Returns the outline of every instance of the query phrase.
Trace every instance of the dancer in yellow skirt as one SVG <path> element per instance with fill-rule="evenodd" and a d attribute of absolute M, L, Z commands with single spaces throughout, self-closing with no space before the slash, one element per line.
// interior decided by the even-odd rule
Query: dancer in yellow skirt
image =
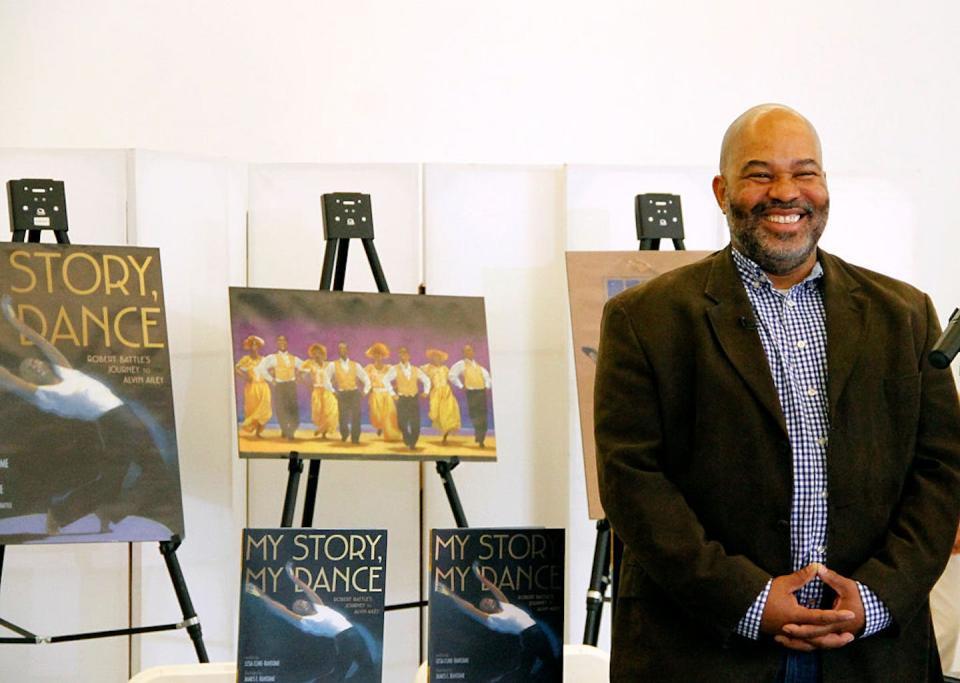
<path fill-rule="evenodd" d="M 393 399 L 394 392 L 390 384 L 384 381 L 384 377 L 391 368 L 383 362 L 390 356 L 390 350 L 383 342 L 375 342 L 364 354 L 374 362 L 368 365 L 364 369 L 371 383 L 372 388 L 368 396 L 370 422 L 377 431 L 378 436 L 382 435 L 386 442 L 399 441 L 402 437 L 399 426 L 396 405 Z"/>
<path fill-rule="evenodd" d="M 336 396 L 325 388 L 325 373 L 327 365 L 327 351 L 325 345 L 318 343 L 312 343 L 307 350 L 309 358 L 301 367 L 301 372 L 312 385 L 311 402 L 311 416 L 316 428 L 313 435 L 320 435 L 322 439 L 326 439 L 327 432 L 337 429 L 339 416 Z"/>
<path fill-rule="evenodd" d="M 242 357 L 235 367 L 236 374 L 244 380 L 244 420 L 241 427 L 244 431 L 252 432 L 256 437 L 260 437 L 262 430 L 272 415 L 272 404 L 270 387 L 260 368 L 263 358 L 259 352 L 265 343 L 263 339 L 255 335 L 250 335 L 242 343 L 243 349 L 249 351 L 248 355 Z"/>
<path fill-rule="evenodd" d="M 431 382 L 431 387 L 429 401 L 429 416 L 435 429 L 443 436 L 442 443 L 446 444 L 448 435 L 460 429 L 461 425 L 460 407 L 448 381 L 449 368 L 443 364 L 448 359 L 448 354 L 442 350 L 434 349 L 427 349 L 426 354 L 431 363 L 421 367 Z"/>

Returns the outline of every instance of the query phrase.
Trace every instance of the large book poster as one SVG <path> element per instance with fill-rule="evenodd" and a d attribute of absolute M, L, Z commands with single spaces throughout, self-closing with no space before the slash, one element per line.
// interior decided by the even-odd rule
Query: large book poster
<path fill-rule="evenodd" d="M 94 541 L 161 541 L 184 533 L 170 369 L 159 252 L 155 249 L 15 243 L 0 245 L 0 387 L 4 395 L 0 405 L 0 543 L 72 543 Z"/>
<path fill-rule="evenodd" d="M 433 529 L 431 536 L 431 558 L 428 662 L 430 681 L 562 683 L 562 642 L 564 611 L 564 551 L 565 533 L 563 529 L 526 528 L 482 529 Z"/>
<path fill-rule="evenodd" d="M 184 534 L 166 324 L 159 252 L 155 249 L 123 247 L 11 243 L 0 245 L 0 452 L 0 544 L 120 541 L 157 541 Z"/>
<path fill-rule="evenodd" d="M 591 519 L 600 519 L 605 516 L 600 502 L 593 428 L 593 390 L 596 368 L 596 355 L 599 344 L 602 309 L 607 300 L 627 288 L 641 284 L 673 269 L 699 261 L 710 253 L 702 251 L 635 251 L 631 252 L 567 252 L 566 259 L 578 398 L 589 515 Z"/>
<path fill-rule="evenodd" d="M 484 304 L 482 298 L 243 288 L 230 288 L 230 304 L 234 350 L 238 440 L 240 456 L 286 458 L 292 450 L 305 458 L 405 460 L 445 459 L 496 460 L 496 439 L 492 397 L 492 375 L 487 340 Z"/>
<path fill-rule="evenodd" d="M 239 623 L 238 682 L 305 683 L 315 681 L 361 683 L 379 683 L 382 673 L 383 634 L 387 535 L 385 530 L 338 530 L 277 528 L 244 530 L 242 552 L 243 564 Z"/>

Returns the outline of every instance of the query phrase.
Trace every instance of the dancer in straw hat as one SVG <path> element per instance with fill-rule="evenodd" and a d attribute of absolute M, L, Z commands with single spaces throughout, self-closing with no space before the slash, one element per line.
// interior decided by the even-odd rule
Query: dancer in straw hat
<path fill-rule="evenodd" d="M 435 429 L 442 435 L 442 444 L 446 445 L 448 436 L 461 428 L 460 407 L 448 381 L 449 369 L 445 364 L 449 354 L 441 350 L 431 348 L 426 351 L 426 355 L 431 362 L 422 368 L 431 381 L 429 416 Z"/>
<path fill-rule="evenodd" d="M 309 359 L 303 363 L 301 370 L 302 376 L 306 377 L 312 386 L 311 401 L 311 417 L 315 427 L 314 436 L 320 435 L 325 441 L 328 432 L 334 431 L 337 427 L 339 417 L 337 400 L 333 392 L 327 390 L 325 386 L 325 375 L 328 364 L 326 347 L 319 343 L 312 343 L 307 350 Z"/>
<path fill-rule="evenodd" d="M 270 387 L 261 369 L 263 358 L 259 352 L 265 343 L 261 337 L 251 334 L 242 341 L 242 348 L 249 352 L 235 364 L 235 372 L 244 381 L 243 396 L 243 404 L 244 418 L 241 428 L 248 433 L 252 432 L 255 437 L 260 437 L 263 429 L 272 416 L 272 403 Z"/>
<path fill-rule="evenodd" d="M 370 421 L 372 425 L 377 431 L 378 436 L 382 435 L 385 441 L 391 442 L 400 440 L 402 435 L 399 428 L 396 404 L 392 397 L 394 393 L 389 384 L 384 381 L 384 377 L 391 368 L 383 362 L 390 356 L 390 349 L 383 342 L 377 342 L 365 351 L 365 355 L 374 361 L 363 368 L 371 383 L 372 389 L 368 396 Z"/>

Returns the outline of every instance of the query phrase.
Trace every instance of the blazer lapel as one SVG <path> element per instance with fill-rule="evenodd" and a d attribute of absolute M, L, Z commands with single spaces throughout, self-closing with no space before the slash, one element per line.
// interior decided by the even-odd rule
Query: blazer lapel
<path fill-rule="evenodd" d="M 823 283 L 824 303 L 826 314 L 829 416 L 832 424 L 837 405 L 863 347 L 863 340 L 866 330 L 866 322 L 869 310 L 869 300 L 859 292 L 859 284 L 845 270 L 840 260 L 820 250 L 819 258 L 824 271 Z"/>
<path fill-rule="evenodd" d="M 709 322 L 723 352 L 759 402 L 771 415 L 786 436 L 786 423 L 756 326 L 755 315 L 731 256 L 729 245 L 715 260 L 707 281 L 705 294 L 717 304 L 707 310 Z"/>

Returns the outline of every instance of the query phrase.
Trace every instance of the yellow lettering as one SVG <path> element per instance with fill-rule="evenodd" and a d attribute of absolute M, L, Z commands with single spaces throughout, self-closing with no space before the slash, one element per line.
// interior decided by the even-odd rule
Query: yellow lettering
<path fill-rule="evenodd" d="M 113 289 L 118 289 L 125 295 L 130 295 L 126 285 L 130 276 L 129 268 L 121 257 L 114 254 L 104 254 L 103 260 L 105 294 L 109 296 Z M 121 272 L 121 276 L 116 279 L 112 279 L 110 263 L 117 263 Z"/>
<path fill-rule="evenodd" d="M 57 341 L 61 339 L 71 341 L 78 347 L 80 346 L 80 341 L 72 324 L 69 317 L 66 312 L 65 308 L 61 305 L 58 312 L 50 342 L 55 345 Z M 60 330 L 65 327 L 68 332 L 65 333 Z"/>
<path fill-rule="evenodd" d="M 45 336 L 47 331 L 47 323 L 45 317 L 41 311 L 34 306 L 27 304 L 18 304 L 18 318 L 23 322 L 37 331 L 41 336 Z M 32 313 L 40 323 L 39 327 L 29 324 L 26 319 L 26 312 Z M 20 344 L 24 346 L 29 346 L 33 343 L 21 334 L 20 339 Z"/>
<path fill-rule="evenodd" d="M 130 306 L 122 309 L 117 313 L 114 319 L 113 330 L 114 328 L 114 336 L 124 345 L 131 348 L 140 348 L 140 344 L 129 340 L 124 337 L 121 331 L 121 324 L 123 317 L 132 312 L 136 312 L 138 308 Z"/>
<path fill-rule="evenodd" d="M 79 295 L 87 295 L 92 293 L 97 290 L 102 280 L 102 274 L 98 261 L 88 254 L 83 252 L 73 252 L 64 261 L 62 271 L 62 275 L 64 283 L 67 288 L 71 293 Z M 71 280 L 70 271 L 70 266 L 76 259 L 82 259 L 91 264 L 95 278 L 93 283 L 88 289 L 81 289 L 75 286 Z"/>
<path fill-rule="evenodd" d="M 110 347 L 111 343 L 109 317 L 107 306 L 101 306 L 101 312 L 102 318 L 97 318 L 93 311 L 82 305 L 81 310 L 81 324 L 83 344 L 86 347 L 90 346 L 89 323 L 92 323 L 101 330 L 103 334 L 105 347 Z"/>
<path fill-rule="evenodd" d="M 147 256 L 142 265 L 138 264 L 134 256 L 128 254 L 128 258 L 133 267 L 137 272 L 139 279 L 140 295 L 145 297 L 146 293 L 145 274 L 147 269 L 152 261 L 152 256 Z"/>
<path fill-rule="evenodd" d="M 57 252 L 37 252 L 33 255 L 38 258 L 44 259 L 45 272 L 47 284 L 46 288 L 48 293 L 53 293 L 53 281 L 52 260 L 62 258 L 61 254 Z"/>
<path fill-rule="evenodd" d="M 149 338 L 149 328 L 155 327 L 159 324 L 158 320 L 149 318 L 150 314 L 159 314 L 161 310 L 159 307 L 145 307 L 141 309 L 141 324 L 143 348 L 163 348 L 163 342 L 151 342 Z"/>
<path fill-rule="evenodd" d="M 17 250 L 12 252 L 10 256 L 10 265 L 15 269 L 26 273 L 29 278 L 28 284 L 22 287 L 11 285 L 11 291 L 18 293 L 23 293 L 33 291 L 37 284 L 37 279 L 32 269 L 27 265 L 19 263 L 18 260 L 21 257 L 29 258 L 29 254 L 24 251 Z"/>

